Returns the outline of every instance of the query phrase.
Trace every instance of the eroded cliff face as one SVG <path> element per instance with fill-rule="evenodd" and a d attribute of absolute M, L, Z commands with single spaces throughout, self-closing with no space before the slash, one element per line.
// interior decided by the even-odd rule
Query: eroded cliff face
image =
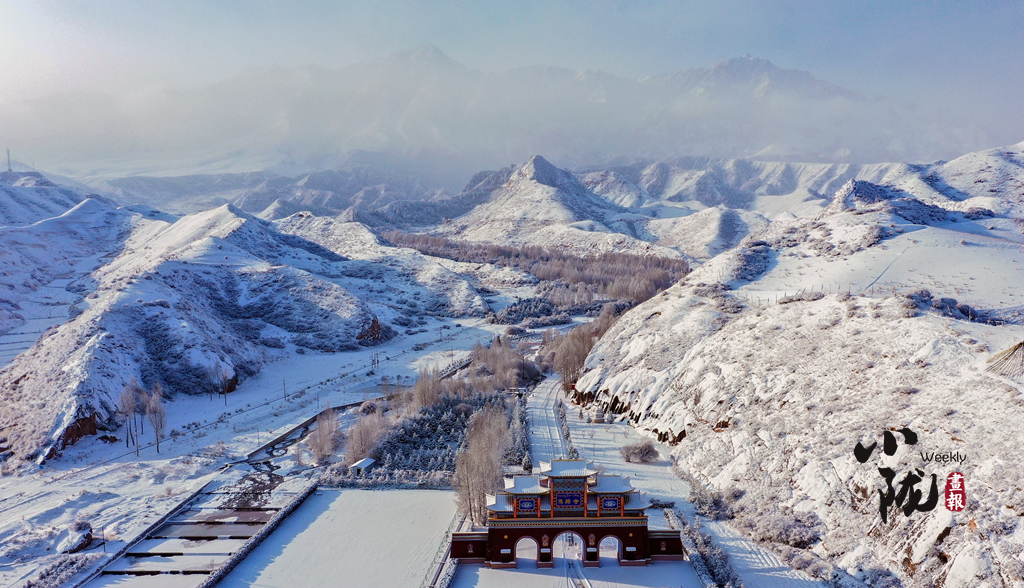
<path fill-rule="evenodd" d="M 791 537 L 818 537 L 803 547 L 865 580 L 876 570 L 892 570 L 908 586 L 1005 585 L 1021 573 L 1017 556 L 1024 545 L 1019 522 L 1024 510 L 1024 480 L 1014 461 L 1024 450 L 1019 424 L 1024 421 L 1024 389 L 1019 382 L 984 372 L 990 356 L 1015 343 L 1020 315 L 1012 309 L 979 309 L 906 286 L 895 288 L 836 293 L 837 283 L 784 290 L 785 275 L 806 272 L 819 278 L 828 270 L 872 265 L 894 242 L 905 243 L 912 224 L 891 222 L 891 211 L 794 222 L 797 231 L 780 226 L 705 264 L 680 283 L 626 313 L 592 350 L 577 386 L 579 401 L 596 403 L 671 446 L 680 467 L 711 488 L 722 492 L 740 527 L 783 550 L 793 549 Z M 896 492 L 907 475 L 921 469 L 921 503 L 928 499 L 932 474 L 937 478 L 938 501 L 933 510 L 906 515 L 893 505 L 882 523 L 879 494 L 887 489 L 879 468 L 892 468 Z M 959 470 L 967 479 L 967 507 L 952 513 L 942 505 L 946 475 Z M 915 445 L 900 442 L 893 456 L 882 452 L 883 433 L 907 427 L 919 435 Z M 819 241 L 840 239 L 861 244 L 834 256 Z M 858 441 L 866 447 L 877 441 L 880 446 L 861 464 L 852 452 Z M 776 517 L 783 529 L 775 534 L 757 526 L 756 519 Z M 979 268 L 963 267 L 959 292 L 966 292 Z M 879 225 L 887 230 L 868 243 L 859 238 Z M 959 453 L 963 461 L 935 461 L 936 453 Z M 920 230 L 914 237 L 923 242 L 931 234 Z"/>

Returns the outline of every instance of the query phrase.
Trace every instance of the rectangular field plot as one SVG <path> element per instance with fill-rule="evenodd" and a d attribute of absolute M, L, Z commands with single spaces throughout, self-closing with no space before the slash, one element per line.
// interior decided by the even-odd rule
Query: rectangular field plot
<path fill-rule="evenodd" d="M 255 586 L 270 588 L 354 586 L 369 587 L 419 586 L 422 581 L 456 512 L 452 492 L 432 490 L 322 490 L 316 492 L 219 584 L 217 588 L 237 588 Z"/>

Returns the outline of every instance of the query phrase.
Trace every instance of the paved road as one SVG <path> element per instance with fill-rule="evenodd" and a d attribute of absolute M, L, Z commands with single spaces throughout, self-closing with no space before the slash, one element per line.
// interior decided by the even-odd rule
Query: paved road
<path fill-rule="evenodd" d="M 567 449 L 565 441 L 561 435 L 556 412 L 556 407 L 560 393 L 560 379 L 556 377 L 550 377 L 538 385 L 528 400 L 527 408 L 530 421 L 529 437 L 531 448 L 531 455 L 535 468 L 539 468 L 540 460 L 546 461 L 565 456 Z"/>

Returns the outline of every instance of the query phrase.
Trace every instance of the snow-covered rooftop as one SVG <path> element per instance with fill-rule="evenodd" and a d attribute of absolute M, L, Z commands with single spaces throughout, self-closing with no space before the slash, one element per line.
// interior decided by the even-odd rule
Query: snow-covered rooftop
<path fill-rule="evenodd" d="M 543 494 L 549 490 L 540 486 L 540 477 L 528 475 L 517 475 L 512 478 L 504 480 L 505 487 L 505 491 L 514 494 Z"/>
<path fill-rule="evenodd" d="M 588 477 L 597 474 L 596 469 L 593 469 L 593 463 L 589 463 L 581 459 L 574 460 L 568 459 L 556 459 L 549 462 L 541 462 L 541 473 L 546 476 L 555 478 L 564 477 Z"/>
<path fill-rule="evenodd" d="M 619 493 L 636 492 L 636 489 L 632 487 L 630 479 L 619 475 L 597 475 L 595 485 L 588 488 L 588 492 L 593 493 Z"/>
<path fill-rule="evenodd" d="M 349 465 L 350 469 L 365 469 L 370 467 L 377 462 L 375 459 L 367 457 L 360 460 L 354 463 L 350 467 Z"/>

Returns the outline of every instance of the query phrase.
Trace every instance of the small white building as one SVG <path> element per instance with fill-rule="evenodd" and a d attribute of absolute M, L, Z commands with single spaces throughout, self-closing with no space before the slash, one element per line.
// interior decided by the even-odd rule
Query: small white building
<path fill-rule="evenodd" d="M 349 471 L 351 475 L 361 476 L 366 472 L 376 463 L 374 459 L 367 457 L 356 462 L 349 466 Z"/>

